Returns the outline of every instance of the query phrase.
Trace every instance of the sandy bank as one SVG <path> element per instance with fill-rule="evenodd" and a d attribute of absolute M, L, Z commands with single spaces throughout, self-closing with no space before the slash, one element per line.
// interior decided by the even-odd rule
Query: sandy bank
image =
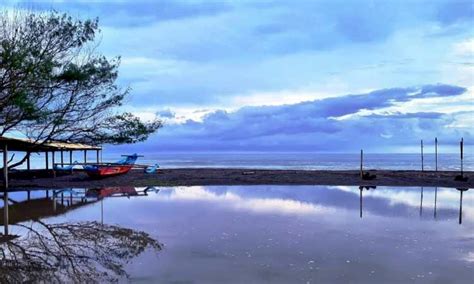
<path fill-rule="evenodd" d="M 208 185 L 367 185 L 390 186 L 418 186 L 461 187 L 474 187 L 474 172 L 468 172 L 464 175 L 470 178 L 467 182 L 453 181 L 458 172 L 431 172 L 409 171 L 371 171 L 377 175 L 375 180 L 366 181 L 360 179 L 358 171 L 314 171 L 292 170 L 259 170 L 237 169 L 203 168 L 199 169 L 167 169 L 158 174 L 146 174 L 138 170 L 133 170 L 125 175 L 95 180 L 90 179 L 85 173 L 79 172 L 69 175 L 52 178 L 12 179 L 9 184 L 12 189 L 26 187 L 57 188 L 73 187 L 84 188 L 92 188 L 110 186 L 185 186 Z"/>

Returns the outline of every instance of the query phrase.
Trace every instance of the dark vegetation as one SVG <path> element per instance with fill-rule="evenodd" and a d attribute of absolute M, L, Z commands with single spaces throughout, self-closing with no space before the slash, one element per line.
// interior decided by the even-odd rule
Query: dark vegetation
<path fill-rule="evenodd" d="M 20 134 L 40 144 L 52 140 L 87 143 L 95 145 L 133 143 L 144 140 L 163 125 L 159 120 L 143 122 L 131 113 L 120 111 L 120 107 L 129 93 L 130 89 L 119 87 L 116 83 L 120 61 L 120 57 L 109 59 L 97 52 L 99 29 L 98 20 L 80 20 L 55 12 L 44 12 L 2 11 L 0 15 L 0 136 L 16 135 Z M 13 167 L 24 162 L 29 153 L 21 161 L 8 166 Z"/>

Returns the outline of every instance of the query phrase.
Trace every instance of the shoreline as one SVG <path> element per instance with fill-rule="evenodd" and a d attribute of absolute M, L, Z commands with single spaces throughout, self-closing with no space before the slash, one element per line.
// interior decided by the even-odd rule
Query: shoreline
<path fill-rule="evenodd" d="M 9 190 L 28 188 L 90 188 L 132 186 L 138 187 L 153 186 L 201 186 L 224 185 L 335 185 L 358 186 L 362 185 L 383 186 L 415 186 L 438 187 L 474 188 L 474 171 L 465 172 L 464 176 L 469 177 L 467 182 L 455 181 L 454 177 L 460 172 L 450 171 L 438 171 L 388 170 L 371 170 L 370 172 L 378 177 L 373 180 L 361 180 L 358 170 L 277 170 L 230 168 L 181 168 L 179 169 L 164 169 L 156 174 L 146 174 L 141 170 L 135 169 L 124 175 L 93 180 L 88 177 L 84 172 L 78 171 L 72 174 L 55 177 L 33 178 L 11 178 Z"/>

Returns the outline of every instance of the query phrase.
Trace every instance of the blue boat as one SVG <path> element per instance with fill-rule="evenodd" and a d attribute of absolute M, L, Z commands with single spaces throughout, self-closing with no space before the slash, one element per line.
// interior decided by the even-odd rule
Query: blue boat
<path fill-rule="evenodd" d="M 156 173 L 159 167 L 159 165 L 158 164 L 154 164 L 156 165 L 146 167 L 145 169 L 145 173 L 149 174 Z"/>
<path fill-rule="evenodd" d="M 65 166 L 58 165 L 54 165 L 53 168 L 53 170 L 58 171 L 65 171 L 63 172 L 69 171 L 69 172 L 73 170 L 73 167 L 79 162 L 75 161 L 74 160 L 73 164 Z"/>

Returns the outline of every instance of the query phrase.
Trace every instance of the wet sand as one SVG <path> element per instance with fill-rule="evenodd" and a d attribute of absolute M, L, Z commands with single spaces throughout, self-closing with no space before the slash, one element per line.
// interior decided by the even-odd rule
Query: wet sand
<path fill-rule="evenodd" d="M 393 171 L 383 170 L 370 172 L 377 175 L 375 180 L 361 180 L 358 171 L 323 171 L 317 170 L 313 171 L 299 170 L 261 170 L 239 169 L 206 168 L 188 169 L 182 169 L 166 169 L 156 174 L 146 174 L 141 170 L 134 170 L 124 175 L 96 180 L 91 179 L 83 172 L 75 172 L 71 175 L 60 176 L 55 178 L 10 179 L 10 189 L 21 188 L 65 188 L 69 187 L 84 188 L 94 188 L 112 186 L 188 186 L 211 185 L 362 185 L 395 186 L 457 187 L 470 188 L 474 187 L 474 172 L 466 172 L 465 176 L 469 178 L 467 182 L 455 181 L 454 178 L 459 172 L 407 171 Z"/>

